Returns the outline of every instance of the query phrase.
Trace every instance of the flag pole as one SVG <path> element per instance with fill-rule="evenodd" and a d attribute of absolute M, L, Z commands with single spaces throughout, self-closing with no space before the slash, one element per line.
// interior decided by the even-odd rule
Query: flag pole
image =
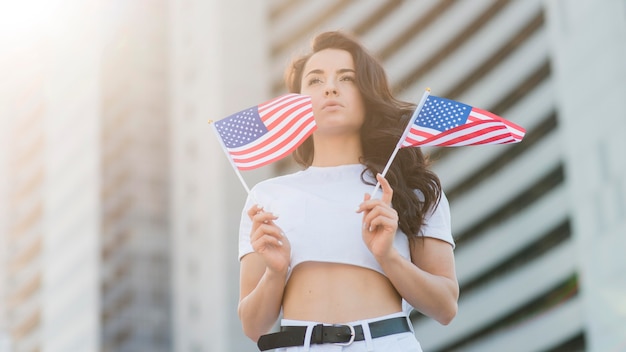
<path fill-rule="evenodd" d="M 419 103 L 413 113 L 404 131 L 386 165 L 381 174 L 384 178 L 390 167 L 390 166 L 394 159 L 402 144 L 406 138 L 412 126 L 423 106 L 430 93 L 430 88 L 427 88 L 424 93 Z M 377 182 L 376 186 L 371 194 L 372 199 L 380 187 L 380 182 Z"/>
<path fill-rule="evenodd" d="M 234 170 L 239 179 L 241 183 L 249 196 L 251 193 L 250 189 L 245 181 L 242 176 L 239 170 L 236 166 L 224 143 L 211 119 L 208 122 L 211 126 L 216 135 L 219 142 L 226 156 Z"/>

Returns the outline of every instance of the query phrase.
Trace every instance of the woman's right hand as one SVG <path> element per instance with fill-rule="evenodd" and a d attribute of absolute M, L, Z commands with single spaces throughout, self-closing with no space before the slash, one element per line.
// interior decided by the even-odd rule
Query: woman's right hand
<path fill-rule="evenodd" d="M 275 273 L 279 273 L 284 274 L 288 271 L 290 263 L 291 249 L 289 241 L 280 228 L 273 222 L 279 218 L 272 213 L 264 211 L 262 207 L 255 205 L 248 210 L 248 215 L 252 221 L 251 240 L 251 244 L 255 252 L 261 255 L 265 262 L 267 269 Z"/>

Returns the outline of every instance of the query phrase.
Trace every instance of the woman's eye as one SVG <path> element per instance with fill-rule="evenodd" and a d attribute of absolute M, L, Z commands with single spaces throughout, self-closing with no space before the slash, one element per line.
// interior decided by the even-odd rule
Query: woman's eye
<path fill-rule="evenodd" d="M 310 80 L 309 78 L 308 84 L 309 86 L 315 84 L 322 82 L 321 79 L 317 78 L 311 78 Z"/>
<path fill-rule="evenodd" d="M 355 77 L 351 76 L 344 76 L 339 80 L 344 81 L 348 81 L 353 82 L 355 81 Z"/>

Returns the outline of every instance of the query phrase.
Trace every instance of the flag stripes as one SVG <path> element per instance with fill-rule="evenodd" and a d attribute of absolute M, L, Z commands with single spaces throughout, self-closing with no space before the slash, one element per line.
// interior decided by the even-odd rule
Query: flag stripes
<path fill-rule="evenodd" d="M 251 170 L 268 164 L 283 158 L 291 153 L 308 137 L 313 133 L 316 128 L 310 97 L 297 94 L 288 94 L 276 98 L 252 108 L 244 110 L 223 119 L 215 123 L 216 129 L 235 166 L 241 170 Z"/>
<path fill-rule="evenodd" d="M 525 134 L 525 129 L 490 112 L 447 99 L 429 95 L 424 106 L 413 123 L 406 137 L 400 147 L 433 146 L 447 146 L 445 147 L 491 144 L 507 144 L 520 142 Z"/>

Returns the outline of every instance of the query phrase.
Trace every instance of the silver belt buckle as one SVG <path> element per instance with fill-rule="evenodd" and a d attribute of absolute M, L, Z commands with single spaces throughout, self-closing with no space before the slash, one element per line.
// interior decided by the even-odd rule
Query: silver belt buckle
<path fill-rule="evenodd" d="M 347 326 L 350 330 L 350 339 L 348 342 L 342 343 L 334 343 L 334 345 L 343 346 L 348 346 L 352 344 L 354 342 L 355 338 L 355 330 L 353 326 L 352 325 L 348 325 L 336 324 L 332 326 L 334 326 L 338 327 Z"/>

